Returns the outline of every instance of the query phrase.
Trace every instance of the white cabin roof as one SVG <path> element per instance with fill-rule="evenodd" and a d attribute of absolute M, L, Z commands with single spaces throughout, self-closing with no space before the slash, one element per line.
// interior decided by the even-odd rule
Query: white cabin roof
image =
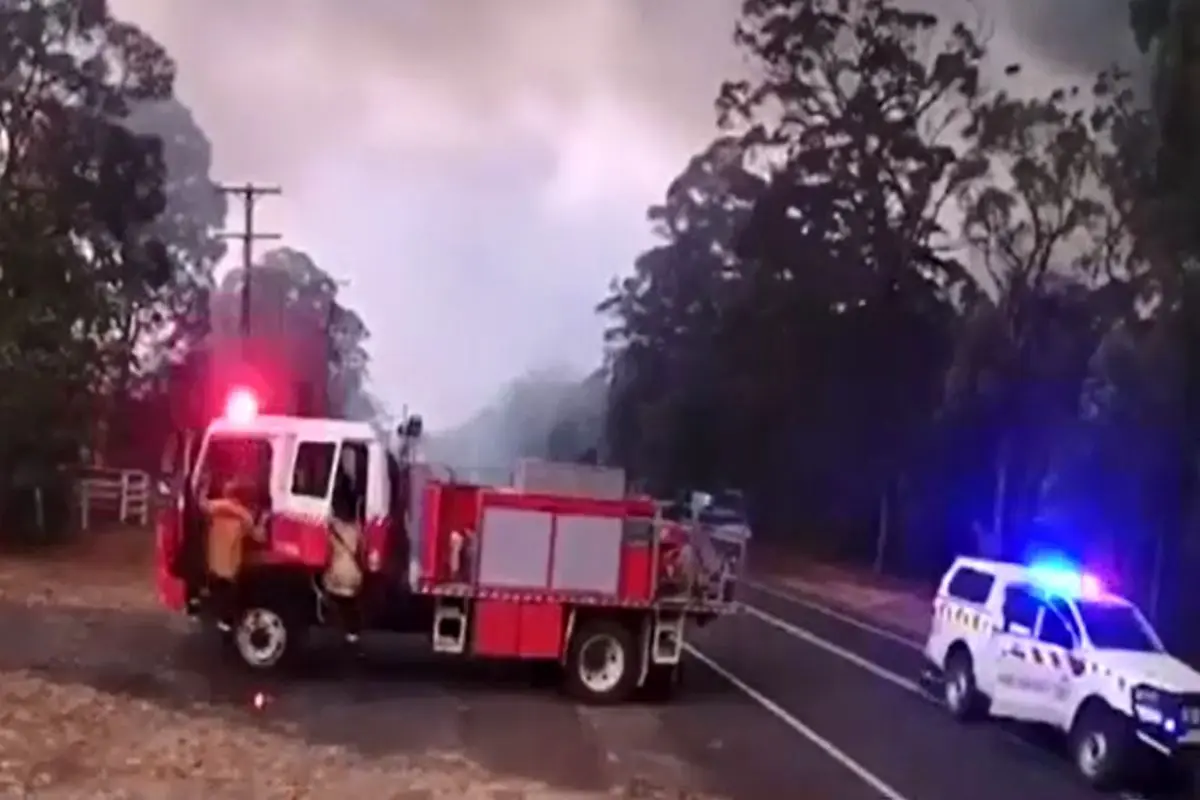
<path fill-rule="evenodd" d="M 261 415 L 247 422 L 236 421 L 221 417 L 211 423 L 208 430 L 209 435 L 247 435 L 260 434 L 270 436 L 290 434 L 302 438 L 321 438 L 330 437 L 355 440 L 377 440 L 377 431 L 367 422 L 318 418 L 270 415 Z"/>

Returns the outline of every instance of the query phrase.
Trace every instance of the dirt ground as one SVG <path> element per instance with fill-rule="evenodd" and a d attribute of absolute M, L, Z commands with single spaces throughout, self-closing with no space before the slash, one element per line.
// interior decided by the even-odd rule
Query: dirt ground
<path fill-rule="evenodd" d="M 0 556 L 0 796 L 49 798 L 328 798 L 357 795 L 384 798 L 491 798 L 696 797 L 701 796 L 639 775 L 615 776 L 582 711 L 558 698 L 529 697 L 529 688 L 461 674 L 445 688 L 446 665 L 419 658 L 387 676 L 330 676 L 317 667 L 314 675 L 262 682 L 225 663 L 208 635 L 156 607 L 149 570 L 149 532 L 117 529 L 94 536 L 89 547 L 76 546 L 48 556 Z M 251 700 L 260 692 L 267 701 L 259 711 Z"/>

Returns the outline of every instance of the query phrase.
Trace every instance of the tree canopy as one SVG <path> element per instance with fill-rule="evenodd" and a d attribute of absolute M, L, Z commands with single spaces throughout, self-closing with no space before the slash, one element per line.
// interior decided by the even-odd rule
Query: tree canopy
<path fill-rule="evenodd" d="M 979 30 L 890 0 L 744 0 L 733 36 L 749 67 L 746 78 L 725 84 L 715 99 L 719 136 L 686 164 L 647 217 L 656 241 L 612 287 L 598 308 L 610 321 L 605 362 L 610 393 L 602 451 L 659 493 L 690 487 L 744 489 L 760 536 L 789 540 L 816 553 L 875 562 L 878 567 L 932 576 L 952 553 L 975 552 L 1017 559 L 1044 547 L 1110 564 L 1130 586 L 1157 597 L 1172 579 L 1168 569 L 1197 538 L 1185 521 L 1197 440 L 1185 436 L 1184 381 L 1189 350 L 1182 265 L 1193 259 L 1194 210 L 1194 88 L 1181 59 L 1195 58 L 1196 3 L 1134 0 L 1130 22 L 1158 63 L 1152 99 L 1118 65 L 1079 82 L 1033 92 L 1020 64 L 998 63 Z"/>
<path fill-rule="evenodd" d="M 185 106 L 174 95 L 176 66 L 169 53 L 144 31 L 112 15 L 106 0 L 13 0 L 0 5 L 0 531 L 7 535 L 29 521 L 29 489 L 66 491 L 64 468 L 101 459 L 155 464 L 173 420 L 167 395 L 174 379 L 201 380 L 211 328 L 210 302 L 217 287 L 214 272 L 226 249 L 217 233 L 225 224 L 226 202 L 211 180 L 212 146 Z M 329 373 L 344 409 L 364 396 L 366 327 L 356 314 L 336 303 L 336 283 L 308 260 L 299 284 L 307 287 L 313 275 L 333 306 L 331 334 L 324 319 L 317 332 L 331 338 Z M 65 496 L 41 504 L 50 509 L 68 509 Z M 39 511 L 39 529 L 62 521 L 47 521 Z"/>

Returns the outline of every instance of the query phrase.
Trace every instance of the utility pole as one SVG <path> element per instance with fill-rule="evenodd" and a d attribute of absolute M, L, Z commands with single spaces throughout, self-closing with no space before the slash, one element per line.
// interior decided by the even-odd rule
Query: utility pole
<path fill-rule="evenodd" d="M 251 272 L 253 261 L 253 248 L 256 241 L 280 240 L 281 236 L 276 233 L 257 232 L 254 227 L 254 216 L 257 201 L 260 197 L 281 195 L 282 191 L 281 187 L 257 185 L 249 182 L 242 185 L 220 185 L 218 190 L 227 195 L 237 195 L 241 200 L 244 213 L 243 231 L 236 233 L 221 233 L 222 238 L 240 239 L 242 243 L 242 256 L 243 278 L 241 289 L 241 302 L 240 325 L 243 342 L 248 340 L 250 333 L 251 301 Z"/>

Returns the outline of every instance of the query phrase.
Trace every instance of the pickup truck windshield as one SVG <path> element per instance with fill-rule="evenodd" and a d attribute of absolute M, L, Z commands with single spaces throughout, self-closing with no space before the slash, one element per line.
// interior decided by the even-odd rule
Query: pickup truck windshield
<path fill-rule="evenodd" d="M 723 490 L 713 493 L 713 502 L 709 507 L 702 510 L 699 516 L 701 522 L 711 525 L 745 525 L 747 521 L 743 496 L 740 491 Z"/>
<path fill-rule="evenodd" d="M 734 524 L 745 524 L 745 516 L 737 509 L 725 507 L 711 507 L 700 512 L 700 521 L 707 524 L 715 524 L 719 525 Z"/>
<path fill-rule="evenodd" d="M 1158 637 L 1137 611 L 1132 606 L 1092 602 L 1078 602 L 1077 607 L 1082 621 L 1093 646 L 1100 649 L 1146 652 L 1162 652 L 1164 648 Z"/>

